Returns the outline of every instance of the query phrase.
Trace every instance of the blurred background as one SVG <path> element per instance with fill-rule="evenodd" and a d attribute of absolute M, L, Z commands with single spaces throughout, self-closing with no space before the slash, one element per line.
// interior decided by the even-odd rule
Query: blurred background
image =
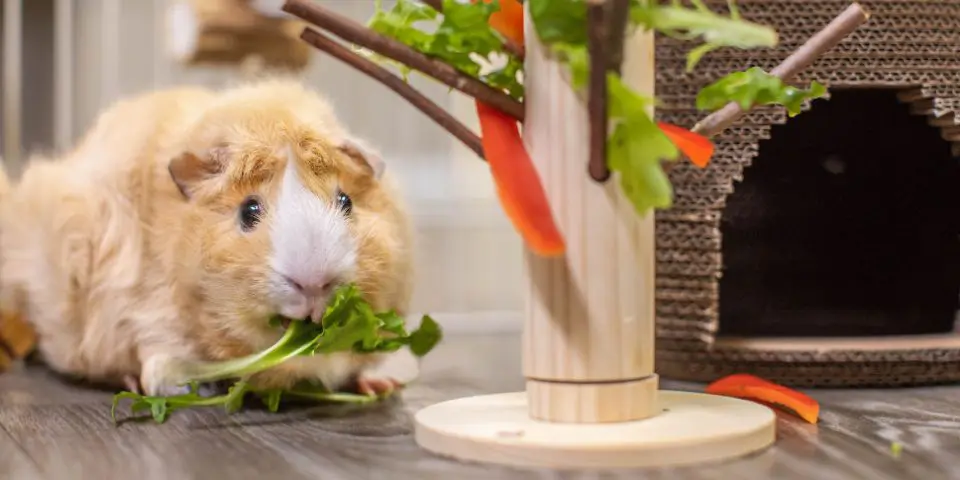
<path fill-rule="evenodd" d="M 417 277 L 413 311 L 431 313 L 449 329 L 479 331 L 518 330 L 523 299 L 521 285 L 522 250 L 520 240 L 499 208 L 486 164 L 394 93 L 336 60 L 320 53 L 297 39 L 303 25 L 281 12 L 281 0 L 2 0 L 2 157 L 11 176 L 16 176 L 29 154 L 65 151 L 91 126 L 100 111 L 122 97 L 169 86 L 196 85 L 219 88 L 279 69 L 294 75 L 330 98 L 345 125 L 380 148 L 401 186 L 417 227 Z M 477 129 L 473 105 L 466 97 L 414 74 L 411 83 L 470 127 Z M 366 22 L 375 11 L 375 0 L 320 0 L 323 4 L 359 22 Z M 388 9 L 394 2 L 383 0 Z"/>

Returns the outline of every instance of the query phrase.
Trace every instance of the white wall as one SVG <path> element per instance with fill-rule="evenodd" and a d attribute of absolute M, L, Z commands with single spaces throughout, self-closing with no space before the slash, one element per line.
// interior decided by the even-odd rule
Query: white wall
<path fill-rule="evenodd" d="M 331 58 L 315 52 L 303 80 L 330 96 L 346 125 L 379 146 L 386 155 L 390 168 L 400 179 L 418 225 L 418 274 L 414 309 L 453 319 L 465 313 L 486 313 L 474 318 L 473 326 L 483 329 L 489 319 L 515 322 L 521 307 L 520 272 L 522 259 L 520 241 L 497 205 L 486 165 L 411 106 L 384 87 Z M 65 142 L 78 136 L 90 125 L 100 109 L 120 96 L 175 84 L 227 85 L 241 78 L 237 70 L 189 67 L 177 64 L 164 55 L 166 0 L 45 0 L 61 8 L 73 8 L 73 21 L 67 22 L 59 45 L 71 44 L 69 55 L 60 54 L 63 99 L 56 97 L 53 137 Z M 477 126 L 471 101 L 443 86 L 415 76 L 411 83 L 473 127 Z M 374 0 L 325 0 L 326 5 L 357 20 L 364 21 L 374 12 Z M 32 48 L 48 48 L 37 43 L 24 45 L 24 57 L 29 56 Z M 53 22 L 55 7 L 48 17 Z"/>

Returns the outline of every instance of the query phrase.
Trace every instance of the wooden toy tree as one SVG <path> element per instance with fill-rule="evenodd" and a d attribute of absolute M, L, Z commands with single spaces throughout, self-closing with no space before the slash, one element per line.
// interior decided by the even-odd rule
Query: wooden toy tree
<path fill-rule="evenodd" d="M 302 33 L 303 40 L 375 78 L 411 102 L 489 162 L 503 207 L 526 241 L 527 307 L 523 346 L 526 392 L 463 398 L 427 407 L 416 415 L 416 439 L 425 449 L 456 458 L 527 466 L 606 468 L 677 464 L 725 458 L 761 450 L 775 441 L 775 414 L 766 406 L 731 397 L 659 390 L 654 365 L 654 221 L 650 209 L 670 207 L 670 186 L 663 170 L 682 153 L 704 168 L 713 148 L 706 138 L 723 130 L 753 105 L 780 103 L 796 114 L 803 102 L 823 94 L 818 84 L 805 91 L 784 84 L 867 19 L 867 15 L 856 3 L 770 73 L 754 70 L 722 78 L 703 91 L 703 104 L 716 111 L 690 130 L 653 121 L 654 51 L 653 32 L 704 37 L 706 44 L 691 51 L 691 68 L 699 56 L 719 47 L 753 48 L 775 45 L 776 32 L 742 20 L 731 2 L 727 18 L 695 1 L 692 7 L 641 0 L 527 0 L 522 8 L 514 0 L 466 5 L 455 0 L 399 1 L 392 11 L 379 11 L 368 28 L 305 0 L 287 0 L 284 10 L 345 40 L 418 71 L 476 98 L 483 137 L 476 135 L 384 67 L 309 27 Z M 483 74 L 461 60 L 468 45 L 483 57 L 495 50 L 507 56 L 506 67 Z M 434 21 L 442 14 L 444 19 L 436 33 L 410 33 L 413 20 Z M 526 148 L 506 144 L 521 120 Z M 519 90 L 510 77 L 523 61 L 523 85 Z M 458 21 L 474 29 L 453 43 Z M 470 22 L 479 16 L 488 21 L 486 33 Z M 489 38 L 498 38 L 498 50 L 490 46 Z"/>

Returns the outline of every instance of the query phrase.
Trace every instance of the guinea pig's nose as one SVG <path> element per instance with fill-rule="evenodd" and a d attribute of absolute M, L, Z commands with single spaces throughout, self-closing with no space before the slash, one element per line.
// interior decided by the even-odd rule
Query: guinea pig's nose
<path fill-rule="evenodd" d="M 284 276 L 284 278 L 295 290 L 311 299 L 313 299 L 330 294 L 339 282 L 336 277 L 324 276 L 320 276 L 318 281 L 306 281 L 289 276 Z"/>

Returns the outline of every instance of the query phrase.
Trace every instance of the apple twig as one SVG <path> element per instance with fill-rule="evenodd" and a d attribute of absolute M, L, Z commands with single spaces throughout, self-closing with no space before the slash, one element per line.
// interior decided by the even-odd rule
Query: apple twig
<path fill-rule="evenodd" d="M 405 99 L 423 113 L 429 117 L 472 150 L 482 159 L 484 155 L 481 139 L 474 133 L 442 108 L 411 86 L 401 78 L 373 62 L 356 54 L 325 35 L 309 27 L 304 29 L 300 38 L 320 50 L 338 59 L 370 77 L 375 79 Z"/>
<path fill-rule="evenodd" d="M 629 16 L 630 0 L 608 0 L 607 8 L 605 12 L 609 30 L 608 35 L 608 70 L 615 72 L 619 75 L 621 73 L 624 53 L 624 46 Z"/>
<path fill-rule="evenodd" d="M 603 183 L 609 179 L 610 171 L 607 162 L 608 104 L 607 74 L 609 66 L 609 37 L 607 0 L 587 0 L 587 26 L 589 62 L 589 81 L 587 103 L 589 126 L 589 146 L 588 173 L 595 182 Z"/>

